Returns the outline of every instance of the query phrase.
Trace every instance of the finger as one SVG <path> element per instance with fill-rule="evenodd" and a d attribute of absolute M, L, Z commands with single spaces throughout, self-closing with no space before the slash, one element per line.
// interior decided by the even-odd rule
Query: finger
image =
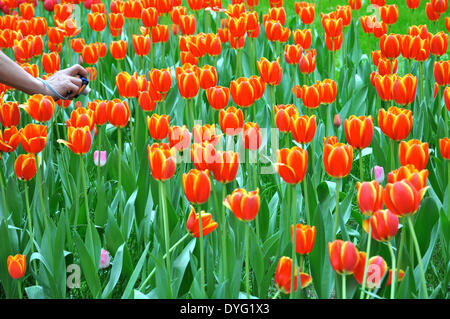
<path fill-rule="evenodd" d="M 68 82 L 65 87 L 66 94 L 64 95 L 66 99 L 72 99 L 76 96 L 78 95 L 78 89 L 80 88 L 71 82 Z"/>
<path fill-rule="evenodd" d="M 88 77 L 88 73 L 81 65 L 77 64 L 74 65 L 67 69 L 70 75 L 75 76 L 80 75 L 84 77 Z"/>
<path fill-rule="evenodd" d="M 77 86 L 79 88 L 80 88 L 82 84 L 82 80 L 80 78 L 71 76 L 69 77 L 71 82 Z"/>

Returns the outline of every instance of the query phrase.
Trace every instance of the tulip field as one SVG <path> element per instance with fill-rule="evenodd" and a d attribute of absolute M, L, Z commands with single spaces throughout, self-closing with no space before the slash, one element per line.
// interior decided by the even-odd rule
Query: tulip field
<path fill-rule="evenodd" d="M 0 0 L 0 49 L 35 78 L 47 79 L 57 72 L 79 63 L 89 73 L 87 90 L 71 101 L 41 94 L 29 95 L 0 82 L 0 298 L 34 299 L 447 299 L 450 295 L 450 145 L 449 134 L 450 90 L 450 56 L 448 48 L 450 13 L 447 0 L 283 0 Z"/>

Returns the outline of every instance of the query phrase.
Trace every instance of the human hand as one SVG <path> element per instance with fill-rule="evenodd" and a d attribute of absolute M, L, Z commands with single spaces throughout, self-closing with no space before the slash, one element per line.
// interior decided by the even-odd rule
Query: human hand
<path fill-rule="evenodd" d="M 53 75 L 46 79 L 47 83 L 62 96 L 68 99 L 72 99 L 76 97 L 82 85 L 82 80 L 77 76 L 80 75 L 83 77 L 88 77 L 88 72 L 82 67 L 78 64 L 76 64 L 71 67 L 61 70 L 53 74 Z M 56 100 L 58 96 L 48 88 L 45 85 L 45 90 L 42 94 L 52 96 Z"/>

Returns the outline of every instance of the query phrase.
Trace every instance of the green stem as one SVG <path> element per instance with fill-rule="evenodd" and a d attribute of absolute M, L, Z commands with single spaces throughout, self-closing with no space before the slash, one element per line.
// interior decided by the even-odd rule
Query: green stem
<path fill-rule="evenodd" d="M 398 254 L 397 258 L 399 270 L 402 266 L 402 260 L 404 244 L 405 244 L 406 228 L 404 223 L 403 226 L 400 236 L 400 242 L 397 254 Z"/>
<path fill-rule="evenodd" d="M 122 185 L 121 176 L 121 172 L 122 148 L 122 142 L 121 129 L 119 126 L 118 131 L 118 151 L 119 155 L 118 162 L 118 183 L 119 201 L 118 206 L 119 210 L 118 211 L 121 217 L 122 213 Z"/>
<path fill-rule="evenodd" d="M 391 152 L 390 150 L 391 167 L 391 171 L 394 170 L 395 170 L 395 155 L 394 140 L 390 139 L 390 144 Z"/>
<path fill-rule="evenodd" d="M 255 151 L 253 151 L 255 156 L 256 161 L 254 162 L 252 166 L 253 170 L 253 185 L 255 190 L 258 189 L 258 184 L 257 169 L 258 159 L 257 161 L 258 155 L 257 150 Z M 260 239 L 259 226 L 259 219 L 257 214 L 255 218 L 256 235 L 258 240 Z"/>
<path fill-rule="evenodd" d="M 407 218 L 409 227 L 412 234 L 413 239 L 418 260 L 421 278 L 422 287 L 424 295 L 425 295 L 425 299 L 428 299 L 428 295 L 426 283 L 424 270 L 422 262 L 422 258 L 419 246 L 417 239 L 412 221 L 412 216 L 408 216 Z"/>
<path fill-rule="evenodd" d="M 23 297 L 21 283 L 20 279 L 18 279 L 17 282 L 17 286 L 19 295 L 19 299 L 23 299 Z"/>
<path fill-rule="evenodd" d="M 173 298 L 172 297 L 171 276 L 171 266 L 170 251 L 169 253 L 170 247 L 170 238 L 169 234 L 168 215 L 166 207 L 166 199 L 165 190 L 163 182 L 159 182 L 160 202 L 162 207 L 163 213 L 164 232 L 166 251 L 166 256 L 167 276 L 169 291 L 169 299 Z M 201 249 L 201 253 L 202 255 L 202 251 Z M 200 226 L 201 228 L 201 223 Z M 201 244 L 202 246 L 202 241 Z M 203 290 L 203 285 L 202 288 Z"/>
<path fill-rule="evenodd" d="M 342 299 L 347 299 L 346 296 L 346 276 L 344 273 L 342 276 Z"/>
<path fill-rule="evenodd" d="M 333 232 L 333 240 L 336 240 L 336 235 L 338 226 L 339 210 L 339 197 L 340 181 L 341 181 L 338 177 L 336 180 L 336 201 L 335 216 Z"/>
<path fill-rule="evenodd" d="M 250 281 L 249 262 L 249 222 L 246 222 L 245 235 L 246 254 L 245 259 L 245 263 L 246 283 L 246 287 L 247 299 L 250 299 Z"/>
<path fill-rule="evenodd" d="M 242 64 L 241 60 L 242 58 L 241 53 L 241 49 L 237 49 L 236 52 L 236 75 L 237 77 L 241 77 L 242 75 Z"/>
<path fill-rule="evenodd" d="M 199 236 L 200 242 L 200 252 L 201 272 L 201 288 L 203 296 L 206 297 L 205 286 L 205 271 L 204 250 L 204 240 L 202 222 L 202 213 L 201 208 L 199 205 L 198 207 L 199 222 L 200 238 Z"/>
<path fill-rule="evenodd" d="M 396 274 L 396 261 L 394 252 L 390 240 L 388 243 L 388 246 L 390 253 L 392 261 L 392 279 L 391 286 L 390 299 L 394 299 L 395 297 Z"/>
<path fill-rule="evenodd" d="M 190 128 L 193 128 L 195 123 L 194 108 L 193 104 L 191 107 L 190 99 L 186 99 L 185 102 L 186 100 L 186 108 L 188 108 L 189 115 L 190 113 L 192 127 Z"/>
<path fill-rule="evenodd" d="M 281 292 L 281 290 L 278 290 L 276 294 L 274 295 L 272 299 L 277 299 Z"/>
<path fill-rule="evenodd" d="M 328 105 L 324 106 L 326 107 L 326 114 L 327 112 L 326 118 L 325 135 L 325 136 L 327 139 L 329 135 L 329 131 L 330 115 L 330 106 Z"/>
<path fill-rule="evenodd" d="M 297 81 L 297 76 L 296 72 L 298 64 L 292 64 L 292 77 L 294 84 L 294 90 L 296 93 Z M 294 106 L 297 106 L 298 101 L 297 100 L 297 94 L 295 93 L 293 94 L 294 98 Z"/>
<path fill-rule="evenodd" d="M 101 178 L 100 171 L 100 167 L 101 151 L 102 143 L 101 145 L 102 139 L 102 126 L 99 126 L 98 131 L 98 151 L 97 170 L 97 194 L 100 183 L 100 176 Z"/>
<path fill-rule="evenodd" d="M 30 241 L 30 247 L 31 255 L 34 251 L 34 237 L 33 232 L 32 219 L 30 209 L 29 198 L 28 189 L 28 185 L 26 180 L 24 184 L 25 186 L 25 193 L 26 205 L 27 217 L 28 221 L 27 223 L 29 231 Z M 37 276 L 37 271 L 36 264 L 34 261 L 33 265 L 34 271 L 36 274 Z"/>
<path fill-rule="evenodd" d="M 46 211 L 45 206 L 42 189 L 43 179 L 41 175 L 42 173 L 42 171 L 38 166 L 37 171 L 37 182 L 39 190 L 39 195 L 41 204 L 42 212 L 43 212 L 45 229 L 48 229 L 48 216 Z M 44 164 L 43 158 L 43 154 L 41 151 L 42 164 L 41 162 L 42 168 Z"/>
<path fill-rule="evenodd" d="M 447 160 L 447 178 L 448 182 L 447 191 L 447 201 L 448 207 L 447 212 L 450 212 L 450 160 Z"/>
<path fill-rule="evenodd" d="M 308 187 L 306 181 L 306 180 L 303 181 L 304 187 L 303 185 L 304 193 L 305 206 L 306 216 L 306 223 L 309 225 L 311 225 L 312 222 L 310 214 L 308 199 Z"/>
<path fill-rule="evenodd" d="M 363 299 L 366 287 L 367 275 L 368 267 L 370 252 L 371 243 L 372 233 L 372 229 L 370 219 L 369 221 L 369 232 L 367 242 L 367 246 L 365 263 L 363 279 L 362 287 L 361 288 L 360 299 Z"/>
<path fill-rule="evenodd" d="M 153 275 L 154 275 L 156 271 L 156 266 L 150 273 L 140 286 L 138 291 L 142 291 L 143 287 L 144 289 L 145 287 L 151 279 Z M 187 233 L 178 241 L 169 249 L 169 253 L 173 252 L 187 237 L 188 239 L 189 233 Z M 167 255 L 167 252 L 163 257 L 163 259 L 166 259 Z"/>
<path fill-rule="evenodd" d="M 294 285 L 296 270 L 296 184 L 293 184 L 291 188 L 292 213 L 293 236 L 292 241 L 292 248 L 291 252 L 292 256 L 292 261 L 291 280 L 290 295 L 290 299 L 294 299 Z"/>
<path fill-rule="evenodd" d="M 89 211 L 88 198 L 87 193 L 86 174 L 85 166 L 83 157 L 84 156 L 80 155 L 80 168 L 81 172 L 80 173 L 82 177 L 83 187 L 83 191 L 85 199 L 85 203 L 86 221 L 88 225 L 90 220 Z"/>
<path fill-rule="evenodd" d="M 3 217 L 5 221 L 8 219 L 8 211 L 5 191 L 6 175 L 5 173 L 4 175 L 3 163 L 1 163 L 1 171 L 0 182 L 2 195 L 3 203 Z M 4 184 L 3 178 L 5 175 L 5 182 Z"/>
<path fill-rule="evenodd" d="M 222 219 L 221 223 L 222 229 L 222 247 L 223 261 L 222 259 L 224 274 L 224 282 L 227 278 L 228 271 L 227 249 L 226 234 L 227 236 L 226 229 L 226 218 L 225 207 L 226 206 L 222 205 L 221 210 Z M 226 196 L 226 185 L 222 183 L 222 201 L 225 200 Z"/>
<path fill-rule="evenodd" d="M 360 175 L 360 182 L 363 182 L 364 176 L 363 168 L 362 153 L 362 149 L 360 149 L 359 163 Z"/>

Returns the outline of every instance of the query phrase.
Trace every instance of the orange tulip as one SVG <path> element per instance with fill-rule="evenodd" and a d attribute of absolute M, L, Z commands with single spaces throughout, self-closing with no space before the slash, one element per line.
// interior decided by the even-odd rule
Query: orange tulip
<path fill-rule="evenodd" d="M 163 181 L 172 178 L 175 172 L 176 166 L 176 160 L 175 149 L 169 147 L 169 145 L 165 143 L 157 144 L 159 143 L 155 143 L 147 146 L 149 164 L 152 174 L 153 178 L 159 181 Z"/>
<path fill-rule="evenodd" d="M 152 99 L 151 94 L 147 91 L 140 91 L 139 94 L 138 99 L 138 103 L 141 108 L 146 112 L 150 112 L 154 110 L 156 106 L 156 102 Z"/>
<path fill-rule="evenodd" d="M 60 58 L 57 52 L 52 52 L 50 53 L 44 53 L 42 56 L 42 64 L 43 68 L 46 73 L 51 74 L 59 70 L 60 66 Z"/>
<path fill-rule="evenodd" d="M 327 15 L 322 17 L 322 25 L 325 31 L 326 36 L 330 37 L 331 38 L 335 38 L 339 37 L 342 33 L 343 27 L 343 22 L 342 18 L 338 18 L 330 16 L 331 15 Z"/>
<path fill-rule="evenodd" d="M 375 180 L 369 182 L 357 182 L 356 186 L 357 190 L 357 202 L 361 213 L 367 216 L 371 216 L 377 211 L 383 208 L 383 187 Z"/>
<path fill-rule="evenodd" d="M 63 42 L 65 34 L 65 31 L 59 28 L 53 27 L 49 27 L 48 30 L 47 37 L 48 35 L 49 42 L 56 44 L 60 44 Z"/>
<path fill-rule="evenodd" d="M 435 11 L 433 6 L 431 2 L 427 2 L 426 5 L 425 11 L 428 19 L 431 21 L 435 21 L 439 20 L 440 14 Z"/>
<path fill-rule="evenodd" d="M 395 5 L 387 5 L 380 7 L 380 15 L 383 22 L 389 25 L 394 24 L 395 24 L 398 18 L 399 12 L 397 5 L 393 4 Z"/>
<path fill-rule="evenodd" d="M 200 86 L 200 81 L 198 75 L 198 66 L 188 64 L 184 64 L 183 67 L 177 67 L 175 73 L 176 75 L 177 85 L 181 96 L 186 99 L 194 98 L 197 94 L 199 90 Z"/>
<path fill-rule="evenodd" d="M 301 148 L 297 146 L 290 148 L 285 148 L 277 151 L 277 162 L 275 165 L 277 172 L 284 181 L 289 184 L 297 184 L 303 181 L 306 173 L 308 161 L 308 154 L 306 150 Z"/>
<path fill-rule="evenodd" d="M 419 171 L 415 166 L 411 164 L 406 165 L 402 166 L 396 170 L 392 171 L 388 175 L 388 183 L 394 183 L 401 180 L 405 179 L 411 182 L 415 187 L 418 192 L 425 187 L 426 187 L 428 174 L 428 170 L 424 169 Z"/>
<path fill-rule="evenodd" d="M 409 9 L 413 10 L 418 8 L 420 4 L 420 0 L 406 0 L 406 3 Z"/>
<path fill-rule="evenodd" d="M 441 155 L 444 159 L 449 160 L 450 160 L 450 139 L 446 137 L 444 138 L 439 140 L 439 146 Z"/>
<path fill-rule="evenodd" d="M 169 133 L 170 121 L 170 115 L 163 115 L 153 114 L 151 117 L 147 116 L 147 124 L 150 134 L 152 138 L 158 140 L 162 140 L 167 137 L 168 133 Z"/>
<path fill-rule="evenodd" d="M 349 118 L 344 121 L 345 134 L 348 144 L 355 148 L 360 149 L 366 148 L 370 145 L 373 135 L 373 118 L 369 115 L 368 117 L 364 116 L 357 117 L 352 114 Z"/>
<path fill-rule="evenodd" d="M 394 74 L 387 74 L 383 76 L 383 75 L 376 74 L 374 78 L 374 85 L 381 100 L 386 101 L 391 101 L 394 99 L 393 94 L 393 89 L 396 79 L 397 81 L 398 75 Z"/>
<path fill-rule="evenodd" d="M 397 58 L 400 54 L 401 36 L 393 34 L 386 35 L 386 34 L 380 37 L 380 49 L 382 53 L 385 57 L 389 59 L 393 59 Z"/>
<path fill-rule="evenodd" d="M 243 125 L 243 111 L 232 106 L 225 110 L 221 110 L 219 114 L 219 123 L 222 130 L 226 135 L 233 136 L 238 134 L 241 132 Z"/>
<path fill-rule="evenodd" d="M 196 27 L 196 19 L 194 15 L 184 15 L 180 17 L 180 22 L 179 27 L 180 25 L 180 29 L 183 35 L 192 35 L 195 33 Z"/>
<path fill-rule="evenodd" d="M 420 37 L 416 36 L 415 38 L 414 36 L 412 47 L 413 45 L 413 56 L 415 60 L 421 62 L 425 61 L 429 58 L 430 50 L 430 40 L 428 39 L 421 39 Z"/>
<path fill-rule="evenodd" d="M 304 51 L 299 61 L 299 68 L 301 73 L 306 74 L 308 74 L 313 73 L 316 67 L 316 58 L 317 54 L 315 49 L 310 50 Z"/>
<path fill-rule="evenodd" d="M 207 34 L 205 41 L 206 49 L 207 54 L 211 56 L 219 56 L 222 50 L 222 44 L 221 40 L 219 36 L 215 34 Z"/>
<path fill-rule="evenodd" d="M 311 24 L 314 20 L 315 14 L 315 4 L 313 3 L 308 3 L 300 2 L 298 6 L 296 2 L 295 5 L 295 10 L 297 14 L 300 18 L 303 24 L 307 25 Z"/>
<path fill-rule="evenodd" d="M 428 28 L 426 24 L 422 25 L 413 25 L 408 28 L 408 35 L 412 36 L 413 38 L 417 36 L 424 40 L 430 39 L 432 35 L 433 34 L 429 33 Z"/>
<path fill-rule="evenodd" d="M 169 129 L 168 137 L 169 141 L 169 146 L 174 148 L 180 151 L 187 149 L 190 145 L 191 134 L 190 133 L 186 126 L 185 125 L 181 127 L 179 126 L 171 126 Z"/>
<path fill-rule="evenodd" d="M 438 61 L 434 62 L 434 78 L 438 85 L 443 86 L 450 85 L 450 60 L 446 60 L 448 61 Z"/>
<path fill-rule="evenodd" d="M 207 142 L 212 144 L 215 146 L 220 139 L 220 136 L 216 135 L 216 128 L 215 124 L 211 125 L 210 124 L 206 124 L 202 126 L 200 125 L 194 125 L 193 130 L 193 136 L 195 143 L 200 143 Z"/>
<path fill-rule="evenodd" d="M 165 68 L 167 69 L 152 69 L 149 73 L 149 77 L 150 81 L 157 92 L 161 94 L 167 94 L 167 93 L 170 89 L 172 84 L 172 80 L 170 68 Z"/>
<path fill-rule="evenodd" d="M 258 150 L 261 145 L 262 141 L 262 134 L 259 127 L 257 123 L 250 122 L 246 122 L 243 127 L 242 138 L 242 143 L 244 147 L 244 148 L 249 150 L 254 151 Z"/>
<path fill-rule="evenodd" d="M 335 101 L 337 94 L 337 85 L 335 81 L 330 79 L 326 79 L 319 83 L 320 84 L 321 92 L 321 103 L 326 104 L 331 104 Z"/>
<path fill-rule="evenodd" d="M 376 17 L 374 16 L 361 16 L 360 19 L 360 23 L 365 33 L 373 33 L 374 23 L 375 25 Z"/>
<path fill-rule="evenodd" d="M 213 173 L 215 179 L 219 182 L 224 184 L 233 181 L 236 177 L 239 167 L 239 158 L 238 153 L 231 151 L 216 151 L 214 158 L 214 163 L 211 164 L 211 169 Z"/>
<path fill-rule="evenodd" d="M 298 45 L 291 45 L 287 44 L 285 47 L 284 54 L 285 59 L 288 64 L 298 64 L 302 55 L 303 55 L 303 50 L 302 46 Z"/>
<path fill-rule="evenodd" d="M 58 20 L 56 20 L 56 23 L 57 27 L 65 31 L 65 37 L 72 37 L 77 35 L 81 32 L 81 28 L 78 28 L 75 20 L 73 19 L 67 19 L 62 22 L 58 22 Z"/>
<path fill-rule="evenodd" d="M 406 105 L 411 104 L 414 100 L 416 94 L 417 84 L 417 78 L 410 74 L 408 74 L 403 77 L 399 77 L 395 80 L 393 88 L 393 96 L 396 103 L 402 105 Z"/>
<path fill-rule="evenodd" d="M 216 86 L 217 82 L 217 72 L 215 67 L 213 66 L 206 65 L 199 69 L 200 73 L 199 74 L 200 87 L 205 90 L 211 87 L 212 87 Z"/>
<path fill-rule="evenodd" d="M 94 119 L 94 111 L 81 107 L 77 107 L 71 114 L 70 119 L 66 121 L 66 125 L 69 127 L 71 126 L 77 128 L 83 128 L 84 126 L 88 126 L 91 132 L 94 127 L 95 122 Z"/>
<path fill-rule="evenodd" d="M 19 103 L 17 102 L 9 102 L 3 103 L 0 99 L 0 123 L 6 128 L 14 126 L 18 126 L 20 122 L 20 116 Z"/>
<path fill-rule="evenodd" d="M 92 144 L 92 137 L 91 132 L 88 126 L 86 126 L 81 128 L 70 126 L 68 128 L 68 141 L 60 139 L 57 140 L 58 143 L 61 143 L 69 147 L 72 152 L 80 155 L 88 153 Z"/>
<path fill-rule="evenodd" d="M 447 34 L 442 31 L 431 37 L 430 46 L 430 50 L 431 54 L 438 56 L 441 56 L 445 54 L 447 50 L 448 46 L 448 38 L 449 38 Z"/>
<path fill-rule="evenodd" d="M 394 183 L 388 183 L 385 188 L 383 196 L 383 200 L 386 206 L 391 212 L 400 217 L 415 214 L 419 207 L 422 199 L 428 187 L 426 187 L 418 191 L 412 183 L 405 179 Z"/>
<path fill-rule="evenodd" d="M 92 12 L 103 13 L 105 12 L 105 4 L 100 2 L 101 3 L 92 3 L 91 6 L 91 10 Z"/>
<path fill-rule="evenodd" d="M 372 238 L 380 242 L 384 242 L 389 241 L 397 235 L 399 223 L 399 218 L 394 214 L 387 209 L 385 210 L 379 210 L 374 213 L 369 219 L 364 220 L 363 227 L 367 233 L 369 230 L 369 224 L 371 225 L 372 233 Z"/>
<path fill-rule="evenodd" d="M 73 12 L 73 5 L 67 4 L 62 4 L 57 3 L 54 7 L 54 17 L 57 19 L 55 20 L 64 21 L 67 19 L 69 19 Z"/>
<path fill-rule="evenodd" d="M 434 11 L 439 14 L 444 13 L 447 11 L 448 5 L 448 0 L 430 0 L 431 3 Z"/>
<path fill-rule="evenodd" d="M 374 256 L 369 258 L 367 268 L 365 288 L 370 289 L 378 288 L 380 286 L 381 280 L 388 271 L 388 267 L 386 261 L 380 256 Z M 353 273 L 354 277 L 361 286 L 364 280 L 364 275 L 366 264 L 366 252 L 359 252 L 359 261 Z"/>
<path fill-rule="evenodd" d="M 123 97 L 138 97 L 140 91 L 144 91 L 147 87 L 148 84 L 145 75 L 138 76 L 136 71 L 132 76 L 126 72 L 120 72 L 116 77 L 116 85 L 120 95 Z"/>
<path fill-rule="evenodd" d="M 151 47 L 151 40 L 149 36 L 135 35 L 132 36 L 133 46 L 135 51 L 138 56 L 145 56 L 149 54 Z"/>
<path fill-rule="evenodd" d="M 117 60 L 122 60 L 126 57 L 127 51 L 127 42 L 123 40 L 119 40 L 117 41 L 111 41 L 110 44 L 110 51 L 113 58 Z"/>
<path fill-rule="evenodd" d="M 208 201 L 211 189 L 211 182 L 209 176 L 209 171 L 207 170 L 201 171 L 203 170 L 191 169 L 187 174 L 183 174 L 182 181 L 184 191 L 187 198 L 190 203 L 195 204 L 202 204 Z"/>
<path fill-rule="evenodd" d="M 238 18 L 232 17 L 229 18 L 228 25 L 229 30 L 231 38 L 239 38 L 245 35 L 246 31 L 246 20 L 245 16 L 242 16 Z"/>
<path fill-rule="evenodd" d="M 164 14 L 168 13 L 172 10 L 174 1 L 168 0 L 156 0 L 155 3 L 159 14 Z"/>
<path fill-rule="evenodd" d="M 399 156 L 401 165 L 405 165 L 410 164 L 414 165 L 416 169 L 421 170 L 425 169 L 428 162 L 429 154 L 428 143 L 423 143 L 416 139 L 412 139 L 407 142 L 403 141 L 400 143 L 399 150 Z"/>
<path fill-rule="evenodd" d="M 214 163 L 215 159 L 215 154 L 216 156 L 214 145 L 208 142 L 204 142 L 200 144 L 196 143 L 192 144 L 191 149 L 191 153 L 190 151 L 192 161 L 196 169 L 201 170 L 210 169 Z"/>
<path fill-rule="evenodd" d="M 107 101 L 93 100 L 95 101 L 92 101 L 88 102 L 87 106 L 89 110 L 93 110 L 91 111 L 93 112 L 91 116 L 94 120 L 95 125 L 105 125 L 108 119 L 107 114 Z"/>
<path fill-rule="evenodd" d="M 152 7 L 147 7 L 149 8 L 144 8 L 141 13 L 141 20 L 143 24 L 146 28 L 151 28 L 156 26 L 158 22 L 158 11 L 156 8 Z"/>
<path fill-rule="evenodd" d="M 280 258 L 277 266 L 275 276 L 275 282 L 279 290 L 286 294 L 290 294 L 291 289 L 292 259 L 284 256 Z M 295 271 L 294 278 L 294 292 L 297 291 L 298 283 L 298 272 L 300 275 L 300 280 L 302 289 L 307 287 L 312 281 L 312 277 L 306 273 L 300 272 L 299 268 L 298 271 Z"/>
<path fill-rule="evenodd" d="M 263 81 L 270 85 L 274 85 L 274 86 L 278 85 L 281 81 L 282 77 L 282 70 L 280 64 L 280 58 L 277 58 L 277 60 L 272 62 L 268 61 L 265 57 L 263 57 L 258 61 L 257 62 L 257 66 L 260 74 Z"/>
<path fill-rule="evenodd" d="M 20 142 L 20 135 L 18 130 L 14 125 L 13 127 L 7 128 L 6 128 L 3 133 L 0 129 L 0 152 L 13 152 L 16 149 Z M 0 154 L 0 160 L 1 158 L 1 153 Z"/>
<path fill-rule="evenodd" d="M 312 251 L 315 242 L 316 230 L 315 226 L 304 225 L 302 224 L 295 225 L 296 237 L 296 245 L 295 243 L 297 253 L 303 255 L 308 254 Z M 293 239 L 294 225 L 291 225 L 291 242 Z"/>
<path fill-rule="evenodd" d="M 352 10 L 359 10 L 361 9 L 362 1 L 363 0 L 349 0 L 348 2 L 350 7 L 351 7 Z"/>
<path fill-rule="evenodd" d="M 19 279 L 25 275 L 26 271 L 26 256 L 24 255 L 16 254 L 18 255 L 8 257 L 7 263 L 9 275 L 14 279 Z"/>
<path fill-rule="evenodd" d="M 125 20 L 124 15 L 121 13 L 110 13 L 108 14 L 109 22 L 109 28 L 111 32 L 112 36 L 120 36 Z"/>
<path fill-rule="evenodd" d="M 230 92 L 233 100 L 238 106 L 243 107 L 247 107 L 251 105 L 255 102 L 255 94 L 254 89 L 251 83 L 248 78 L 242 77 L 235 80 L 231 81 L 230 86 Z"/>
<path fill-rule="evenodd" d="M 113 99 L 112 101 L 108 101 L 107 108 L 108 121 L 114 126 L 117 127 L 125 127 L 128 123 L 130 115 L 130 111 L 126 101 L 122 101 L 118 99 Z"/>
<path fill-rule="evenodd" d="M 312 141 L 314 137 L 317 127 L 315 114 L 310 117 L 306 115 L 298 116 L 300 115 L 296 114 L 290 117 L 290 130 L 295 141 L 301 144 L 306 144 Z"/>
<path fill-rule="evenodd" d="M 243 188 L 239 188 L 234 190 L 231 194 L 226 197 L 223 202 L 223 205 L 232 211 L 236 218 L 242 221 L 250 221 L 255 219 L 259 211 L 260 203 L 259 189 L 249 192 Z"/>
<path fill-rule="evenodd" d="M 31 65 L 27 63 L 24 63 L 20 65 L 25 71 L 34 77 L 38 77 L 39 75 L 39 69 L 37 65 L 38 64 L 31 64 Z M 43 77 L 45 77 L 44 75 Z"/>
<path fill-rule="evenodd" d="M 357 266 L 360 258 L 359 252 L 353 243 L 349 241 L 336 240 L 333 242 L 328 243 L 329 256 L 332 268 L 339 274 L 344 275 L 354 274 L 353 273 Z"/>
<path fill-rule="evenodd" d="M 380 75 L 393 74 L 397 72 L 398 65 L 398 61 L 397 59 L 391 60 L 383 58 L 381 58 L 378 62 L 377 68 Z"/>
<path fill-rule="evenodd" d="M 261 99 L 265 91 L 266 85 L 266 84 L 262 78 L 260 76 L 252 75 L 248 80 L 253 88 L 253 90 L 255 101 Z"/>
<path fill-rule="evenodd" d="M 275 123 L 279 131 L 285 133 L 290 131 L 291 129 L 291 118 L 295 115 L 299 115 L 299 113 L 296 107 L 292 104 L 287 104 L 285 105 L 275 105 L 274 108 L 275 119 Z"/>
<path fill-rule="evenodd" d="M 343 27 L 349 26 L 351 22 L 351 15 L 352 11 L 350 6 L 348 5 L 346 5 L 342 6 L 338 5 L 335 12 L 337 18 L 341 18 L 343 22 Z"/>
<path fill-rule="evenodd" d="M 212 108 L 216 110 L 220 110 L 225 108 L 228 105 L 230 92 L 229 88 L 221 86 L 216 86 L 206 89 L 206 95 L 209 103 Z"/>
<path fill-rule="evenodd" d="M 195 237 L 198 238 L 200 237 L 200 214 L 196 213 L 194 207 L 191 206 L 191 211 L 188 218 L 186 225 L 187 230 Z M 202 235 L 205 236 L 212 232 L 218 227 L 218 224 L 212 219 L 212 215 L 209 213 L 205 213 L 205 211 L 201 211 L 202 227 Z"/>
<path fill-rule="evenodd" d="M 185 15 L 187 14 L 187 8 L 184 6 L 175 6 L 177 7 L 173 7 L 172 11 L 170 13 L 171 19 L 174 24 L 179 25 L 180 23 L 180 18 Z M 150 19 L 149 21 L 151 21 Z M 144 24 L 145 26 L 145 23 Z"/>
<path fill-rule="evenodd" d="M 162 25 L 158 24 L 158 25 L 154 27 L 151 29 L 152 41 L 153 43 L 166 42 L 169 40 L 168 26 L 166 25 Z"/>
<path fill-rule="evenodd" d="M 55 102 L 51 96 L 45 96 L 41 94 L 35 94 L 28 99 L 26 104 L 21 105 L 22 108 L 35 120 L 39 122 L 46 122 L 51 119 L 55 109 Z"/>
<path fill-rule="evenodd" d="M 32 34 L 37 35 L 39 35 L 43 36 L 47 33 L 48 25 L 46 20 L 45 17 L 34 17 L 29 20 L 32 32 Z"/>
<path fill-rule="evenodd" d="M 316 108 L 321 104 L 322 100 L 322 89 L 319 81 L 317 83 L 310 86 L 303 85 L 303 87 L 297 86 L 296 85 L 296 90 L 294 93 L 296 94 L 297 98 L 301 97 L 303 104 L 308 108 Z"/>
<path fill-rule="evenodd" d="M 42 151 L 46 145 L 47 137 L 47 126 L 36 124 L 27 124 L 24 128 L 20 130 L 21 141 L 20 141 L 23 148 L 27 153 L 32 153 L 36 154 Z"/>
<path fill-rule="evenodd" d="M 96 32 L 100 32 L 104 30 L 106 26 L 106 15 L 103 13 L 89 13 L 88 16 L 88 23 L 92 30 Z"/>
<path fill-rule="evenodd" d="M 99 58 L 99 50 L 98 46 L 94 43 L 90 43 L 92 44 L 86 45 L 84 46 L 81 54 L 84 62 L 91 65 L 97 63 L 97 62 Z"/>
<path fill-rule="evenodd" d="M 445 25 L 448 33 L 449 32 L 450 34 L 450 17 L 445 17 Z"/>
<path fill-rule="evenodd" d="M 342 33 L 340 36 L 332 38 L 326 35 L 325 36 L 325 44 L 328 50 L 331 51 L 339 51 L 342 45 L 343 38 Z"/>
<path fill-rule="evenodd" d="M 281 22 L 274 20 L 268 20 L 264 22 L 264 27 L 267 38 L 270 41 L 280 41 L 283 31 L 284 28 Z"/>
<path fill-rule="evenodd" d="M 71 39 L 71 46 L 75 53 L 80 54 L 81 54 L 84 48 L 85 44 L 85 40 L 82 38 L 75 38 Z"/>
<path fill-rule="evenodd" d="M 311 29 L 307 29 L 301 30 L 302 29 L 298 29 L 292 32 L 292 34 L 294 39 L 294 43 L 301 46 L 304 50 L 306 50 L 310 48 L 312 41 Z"/>
<path fill-rule="evenodd" d="M 387 33 L 387 24 L 386 24 L 383 22 L 376 21 L 376 18 L 373 27 L 373 33 L 376 38 L 380 38 Z"/>
<path fill-rule="evenodd" d="M 348 175 L 350 172 L 353 160 L 353 150 L 352 146 L 349 146 L 342 143 L 337 142 L 337 139 L 333 138 L 329 138 L 328 142 L 324 137 L 323 160 L 325 169 L 328 174 L 333 177 L 338 178 L 342 178 Z"/>
<path fill-rule="evenodd" d="M 34 51 L 33 42 L 28 39 L 30 38 L 24 38 L 24 39 L 13 41 L 15 42 L 13 47 L 15 60 L 16 59 L 19 63 L 28 62 L 29 62 L 33 56 Z"/>
<path fill-rule="evenodd" d="M 123 12 L 126 18 L 133 19 L 140 19 L 143 8 L 141 1 L 125 1 L 123 5 Z"/>
<path fill-rule="evenodd" d="M 37 171 L 36 160 L 35 154 L 30 153 L 28 154 L 22 154 L 18 156 L 15 162 L 14 166 L 14 170 L 16 175 L 18 179 L 26 181 L 31 180 L 35 175 Z"/>
<path fill-rule="evenodd" d="M 19 5 L 20 17 L 21 15 L 23 19 L 29 20 L 33 17 L 34 17 L 35 12 L 33 4 L 24 2 Z"/>
<path fill-rule="evenodd" d="M 407 138 L 411 130 L 413 122 L 412 111 L 395 107 L 390 107 L 387 111 L 380 109 L 379 113 L 378 122 L 379 126 L 383 133 L 391 139 L 395 141 L 399 141 Z"/>

